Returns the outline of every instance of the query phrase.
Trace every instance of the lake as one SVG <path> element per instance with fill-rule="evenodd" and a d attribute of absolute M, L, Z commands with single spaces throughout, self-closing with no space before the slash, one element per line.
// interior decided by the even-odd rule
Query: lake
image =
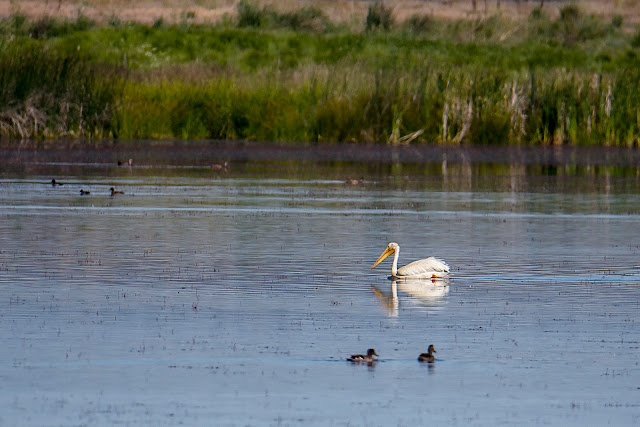
<path fill-rule="evenodd" d="M 627 425 L 640 423 L 640 157 L 636 149 L 566 148 L 307 145 L 244 143 L 165 143 L 151 142 L 81 146 L 68 143 L 0 147 L 0 353 L 1 425 L 399 425 Z M 401 244 L 400 265 L 432 255 L 447 261 L 453 274 L 448 281 L 389 281 L 391 260 L 369 269 L 390 241 Z M 381 358 L 373 366 L 349 364 L 344 358 L 374 347 Z M 437 351 L 435 364 L 421 364 L 416 359 L 432 343 Z M 109 195 L 111 186 L 125 194 Z M 65 185 L 51 186 L 51 178 Z"/>

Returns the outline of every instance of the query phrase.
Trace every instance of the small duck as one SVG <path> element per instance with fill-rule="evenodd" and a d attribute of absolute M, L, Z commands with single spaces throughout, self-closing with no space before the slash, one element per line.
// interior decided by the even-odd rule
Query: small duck
<path fill-rule="evenodd" d="M 227 161 L 226 161 L 222 163 L 214 163 L 211 165 L 211 169 L 215 171 L 224 171 L 224 172 L 228 171 L 229 165 Z"/>
<path fill-rule="evenodd" d="M 350 356 L 347 360 L 354 363 L 360 363 L 362 362 L 370 364 L 371 364 L 379 359 L 374 358 L 374 356 L 379 356 L 375 351 L 373 348 L 371 348 L 367 350 L 367 354 L 366 355 L 358 354 L 354 354 Z"/>
<path fill-rule="evenodd" d="M 51 185 L 55 187 L 56 186 L 62 186 L 65 184 L 55 181 L 57 180 L 53 179 L 51 181 Z"/>
<path fill-rule="evenodd" d="M 346 184 L 351 185 L 362 185 L 364 182 L 364 178 L 360 178 L 359 180 L 357 179 L 347 179 L 345 182 Z"/>
<path fill-rule="evenodd" d="M 86 191 L 82 189 L 80 191 L 80 195 L 89 195 L 90 193 L 90 191 Z"/>
<path fill-rule="evenodd" d="M 110 195 L 113 196 L 117 195 L 118 194 L 124 194 L 124 191 L 116 191 L 112 186 L 110 189 Z"/>
<path fill-rule="evenodd" d="M 428 353 L 421 353 L 418 357 L 418 361 L 422 362 L 433 363 L 436 359 L 434 355 L 432 354 L 437 352 L 432 344 L 428 348 Z"/>

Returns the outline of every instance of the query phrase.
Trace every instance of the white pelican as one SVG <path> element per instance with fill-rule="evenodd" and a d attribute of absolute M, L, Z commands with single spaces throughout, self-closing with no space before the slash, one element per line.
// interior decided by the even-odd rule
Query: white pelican
<path fill-rule="evenodd" d="M 399 269 L 397 267 L 400 249 L 398 244 L 393 242 L 388 244 L 387 248 L 380 256 L 370 269 L 373 269 L 394 252 L 394 258 L 391 271 L 394 278 L 444 278 L 448 277 L 450 269 L 446 263 L 433 257 L 415 261 Z"/>

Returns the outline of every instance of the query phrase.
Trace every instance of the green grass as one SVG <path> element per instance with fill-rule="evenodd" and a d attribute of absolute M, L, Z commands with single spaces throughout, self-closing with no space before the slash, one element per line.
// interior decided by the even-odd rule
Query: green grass
<path fill-rule="evenodd" d="M 565 8 L 555 21 L 535 11 L 529 19 L 515 22 L 498 16 L 470 21 L 443 21 L 416 16 L 406 22 L 389 21 L 358 31 L 334 25 L 318 11 L 309 7 L 285 15 L 241 1 L 238 22 L 196 26 L 187 20 L 170 26 L 160 20 L 150 26 L 112 20 L 102 27 L 81 16 L 73 22 L 48 18 L 33 23 L 17 14 L 0 22 L 0 135 L 7 138 L 66 136 L 132 138 L 237 139 L 280 141 L 324 141 L 385 142 L 411 139 L 411 143 L 638 145 L 640 130 L 640 45 L 637 34 L 622 33 L 619 19 L 609 23 L 582 14 L 578 8 Z"/>
<path fill-rule="evenodd" d="M 95 137 L 108 136 L 112 129 L 112 121 L 116 114 L 116 104 L 122 93 L 122 77 L 118 76 L 110 67 L 89 62 L 78 55 L 62 55 L 31 40 L 21 40 L 10 44 L 0 51 L 0 104 L 3 108 L 0 112 L 0 135 L 25 138 L 26 137 L 88 136 Z"/>

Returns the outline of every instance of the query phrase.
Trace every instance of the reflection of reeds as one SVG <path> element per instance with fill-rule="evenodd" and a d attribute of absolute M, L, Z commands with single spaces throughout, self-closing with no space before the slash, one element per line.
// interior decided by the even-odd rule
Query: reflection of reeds
<path fill-rule="evenodd" d="M 247 21 L 241 29 L 224 23 L 216 27 L 186 23 L 149 26 L 117 22 L 101 27 L 81 16 L 75 21 L 60 21 L 50 18 L 32 23 L 17 15 L 0 22 L 3 48 L 0 54 L 0 134 L 7 136 L 112 136 L 120 138 L 187 138 L 414 143 L 424 142 L 493 144 L 502 143 L 636 145 L 640 134 L 640 74 L 637 57 L 614 46 L 637 39 L 575 9 L 567 9 L 554 21 L 541 12 L 519 22 L 496 16 L 456 22 L 427 18 L 389 24 L 387 31 L 353 32 L 329 26 L 308 28 L 327 18 L 318 10 L 278 12 L 244 3 Z M 606 52 L 592 52 L 596 43 L 605 43 Z"/>

